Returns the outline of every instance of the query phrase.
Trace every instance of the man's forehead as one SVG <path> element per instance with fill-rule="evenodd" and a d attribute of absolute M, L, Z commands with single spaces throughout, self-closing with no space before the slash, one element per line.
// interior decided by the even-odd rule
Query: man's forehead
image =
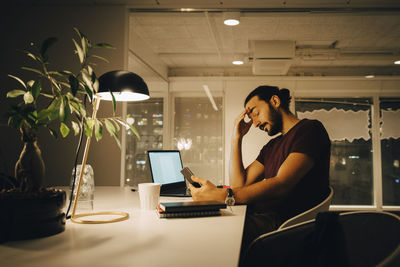
<path fill-rule="evenodd" d="M 258 104 L 260 100 L 258 96 L 256 96 L 252 97 L 246 104 L 245 107 L 246 109 L 250 109 L 254 107 Z"/>

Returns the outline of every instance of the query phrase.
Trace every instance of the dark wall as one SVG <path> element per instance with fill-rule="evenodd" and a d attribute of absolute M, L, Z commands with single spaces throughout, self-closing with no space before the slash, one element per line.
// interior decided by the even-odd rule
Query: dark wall
<path fill-rule="evenodd" d="M 7 119 L 4 115 L 8 108 L 9 99 L 6 99 L 6 93 L 13 89 L 21 89 L 17 82 L 6 76 L 12 74 L 27 80 L 32 77 L 27 71 L 21 70 L 21 66 L 33 66 L 33 61 L 16 49 L 28 49 L 31 41 L 39 45 L 45 38 L 53 36 L 59 39 L 49 52 L 52 69 L 57 70 L 66 69 L 76 71 L 79 65 L 77 57 L 73 52 L 74 47 L 71 39 L 78 37 L 73 30 L 74 26 L 80 29 L 93 43 L 104 42 L 109 43 L 115 46 L 116 50 L 99 50 L 98 55 L 106 57 L 111 63 L 99 61 L 95 69 L 97 76 L 111 70 L 125 69 L 126 51 L 126 44 L 127 10 L 124 6 L 102 7 L 69 7 L 2 7 L 2 15 L 0 21 L 2 37 L 0 43 L 0 152 L 0 171 L 12 175 L 15 163 L 22 148 L 22 144 L 17 130 L 7 126 Z M 73 136 L 56 140 L 51 137 L 47 131 L 40 131 L 39 143 L 46 166 L 45 185 L 69 185 L 78 138 Z M 96 185 L 119 185 L 120 177 L 120 150 L 112 138 L 105 134 L 104 138 L 98 143 L 93 140 L 88 161 L 94 168 Z M 112 108 L 110 102 L 102 102 L 97 117 L 112 116 Z M 118 114 L 122 113 L 120 106 Z"/>

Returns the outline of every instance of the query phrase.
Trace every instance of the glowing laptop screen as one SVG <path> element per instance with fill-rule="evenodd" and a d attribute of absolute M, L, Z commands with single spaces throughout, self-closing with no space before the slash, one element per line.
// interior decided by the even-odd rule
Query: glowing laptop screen
<path fill-rule="evenodd" d="M 163 184 L 161 185 L 180 182 L 184 182 L 184 178 L 180 171 L 182 170 L 182 163 L 180 153 L 177 149 L 176 151 L 148 151 L 150 167 L 153 179 L 153 182 Z"/>

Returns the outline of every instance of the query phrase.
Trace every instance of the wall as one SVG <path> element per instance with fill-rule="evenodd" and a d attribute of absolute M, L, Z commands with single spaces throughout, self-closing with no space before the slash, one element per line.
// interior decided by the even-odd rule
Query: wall
<path fill-rule="evenodd" d="M 12 175 L 14 166 L 22 147 L 17 130 L 6 127 L 7 119 L 2 115 L 7 111 L 8 105 L 5 96 L 8 90 L 18 89 L 18 84 L 6 75 L 11 74 L 27 79 L 31 76 L 19 67 L 29 65 L 33 62 L 16 49 L 28 49 L 30 41 L 39 44 L 47 37 L 54 36 L 59 38 L 58 42 L 49 52 L 51 62 L 54 69 L 59 70 L 68 69 L 73 71 L 77 69 L 78 60 L 73 53 L 73 44 L 71 39 L 76 37 L 73 27 L 79 28 L 93 43 L 104 42 L 112 44 L 116 50 L 99 50 L 98 55 L 106 57 L 111 63 L 105 63 L 98 61 L 95 71 L 98 76 L 110 70 L 123 69 L 127 64 L 127 41 L 126 34 L 128 15 L 125 6 L 83 7 L 62 6 L 52 7 L 11 7 L 3 6 L 0 21 L 2 36 L 1 46 L 0 77 L 0 171 Z M 39 142 L 46 165 L 45 185 L 69 185 L 74 159 L 74 155 L 78 139 L 71 136 L 63 140 L 55 140 L 46 132 L 41 132 Z M 88 161 L 94 168 L 96 185 L 119 185 L 120 169 L 120 151 L 114 140 L 106 135 L 100 142 L 92 142 Z M 102 117 L 112 115 L 112 107 L 110 103 L 102 102 L 98 116 Z M 117 114 L 121 112 L 120 106 Z"/>

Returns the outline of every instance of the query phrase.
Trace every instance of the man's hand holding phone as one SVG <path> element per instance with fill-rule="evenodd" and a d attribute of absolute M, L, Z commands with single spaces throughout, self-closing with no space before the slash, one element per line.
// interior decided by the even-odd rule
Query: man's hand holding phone
<path fill-rule="evenodd" d="M 181 170 L 181 172 L 184 176 L 185 179 L 191 184 L 195 187 L 198 188 L 202 187 L 201 186 L 199 183 L 195 182 L 191 179 L 191 176 L 194 175 L 192 171 L 187 167 L 185 167 L 185 168 Z"/>

